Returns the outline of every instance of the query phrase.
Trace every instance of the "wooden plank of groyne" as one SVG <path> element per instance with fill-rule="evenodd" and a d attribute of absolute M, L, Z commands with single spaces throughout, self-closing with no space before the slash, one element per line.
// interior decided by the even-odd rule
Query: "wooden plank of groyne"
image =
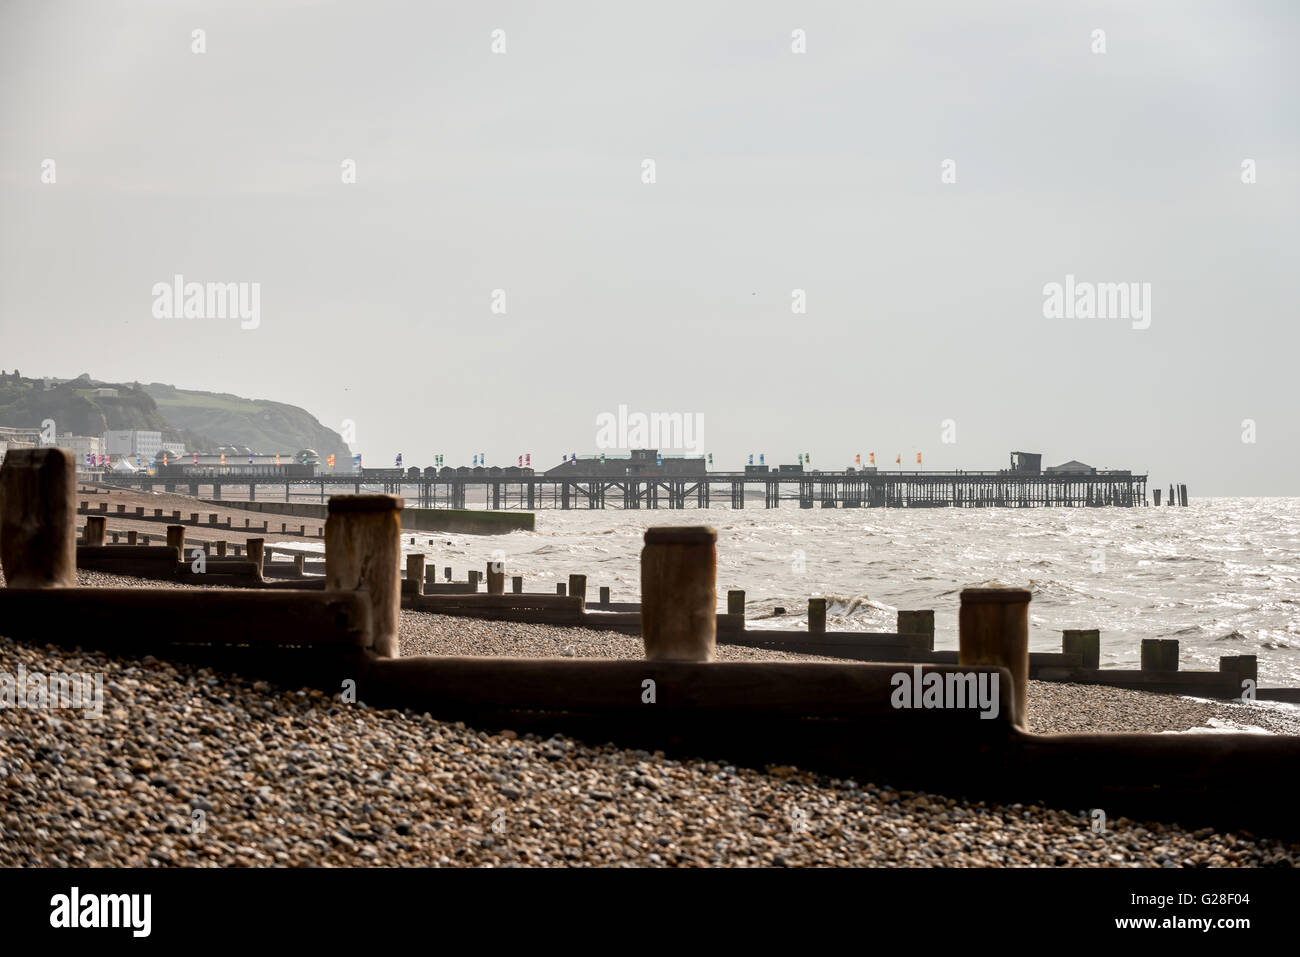
<path fill-rule="evenodd" d="M 1225 698 L 1240 697 L 1241 689 L 1239 677 L 1232 673 L 1190 671 L 1168 672 L 1115 669 L 1059 668 L 1046 667 L 1040 670 L 1036 676 L 1042 680 L 1058 681 L 1119 687 L 1166 693 L 1203 695 Z"/>
<path fill-rule="evenodd" d="M 123 642 L 142 647 L 197 645 L 232 646 L 325 646 L 370 647 L 368 606 L 364 596 L 353 592 L 265 592 L 237 589 L 62 588 L 54 589 L 0 589 L 0 632 L 12 638 L 79 641 L 105 648 Z"/>
<path fill-rule="evenodd" d="M 412 596 L 409 607 L 434 612 L 453 608 L 465 610 L 481 609 L 485 611 L 500 610 L 519 610 L 552 609 L 576 612 L 582 608 L 582 599 L 578 597 L 553 595 L 514 594 L 496 595 L 466 592 L 459 594 L 440 594 Z"/>
<path fill-rule="evenodd" d="M 644 682 L 654 681 L 657 710 L 709 711 L 730 716 L 755 713 L 839 719 L 898 718 L 901 712 L 894 704 L 899 669 L 887 665 L 802 662 L 698 662 L 659 660 L 556 658 L 542 659 L 452 656 L 414 656 L 397 659 L 369 660 L 358 688 L 363 698 L 401 699 L 403 707 L 447 713 L 448 706 L 480 709 L 638 713 L 646 710 Z M 942 715 L 945 722 L 1007 723 L 1005 710 L 990 720 L 973 708 L 938 708 L 909 712 L 909 716 Z M 1000 676 L 999 690 L 1008 688 L 1006 671 L 988 666 L 921 666 L 922 673 Z"/>

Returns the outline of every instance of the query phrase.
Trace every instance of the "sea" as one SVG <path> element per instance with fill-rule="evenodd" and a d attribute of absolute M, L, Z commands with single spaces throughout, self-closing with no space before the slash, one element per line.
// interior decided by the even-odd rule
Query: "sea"
<path fill-rule="evenodd" d="M 587 574 L 589 600 L 605 585 L 615 601 L 639 601 L 639 559 L 645 528 L 654 525 L 709 525 L 718 531 L 718 609 L 725 610 L 727 589 L 744 589 L 749 628 L 806 628 L 808 597 L 827 598 L 827 628 L 832 630 L 893 631 L 897 609 L 934 609 L 937 649 L 956 649 L 960 591 L 966 587 L 1004 585 L 1030 588 L 1031 650 L 1060 651 L 1062 629 L 1100 628 L 1102 667 L 1138 667 L 1142 638 L 1178 638 L 1181 669 L 1217 670 L 1220 655 L 1256 654 L 1261 686 L 1300 686 L 1300 498 L 1205 498 L 1183 507 L 983 509 L 941 508 L 813 509 L 722 506 L 696 510 L 538 510 L 535 531 L 488 536 L 417 533 L 415 547 L 404 534 L 403 550 L 423 552 L 437 568 L 453 567 L 456 580 L 494 560 L 504 560 L 508 576 L 523 575 L 526 591 L 551 591 L 571 573 Z"/>

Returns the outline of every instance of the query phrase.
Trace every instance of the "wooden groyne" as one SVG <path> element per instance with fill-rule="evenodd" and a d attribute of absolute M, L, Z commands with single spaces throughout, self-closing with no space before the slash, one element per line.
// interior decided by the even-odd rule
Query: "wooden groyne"
<path fill-rule="evenodd" d="M 514 531 L 532 531 L 535 527 L 535 515 L 525 512 L 438 508 L 405 507 L 402 512 L 402 527 L 407 530 L 482 535 L 504 534 Z M 327 514 L 328 506 L 324 504 L 306 503 L 243 501 L 216 499 L 203 499 L 207 503 L 233 509 L 303 516 L 323 520 Z"/>
<path fill-rule="evenodd" d="M 462 579 L 453 580 L 453 568 L 428 565 L 423 554 L 406 556 L 420 561 L 414 578 L 409 560 L 405 572 L 399 571 L 402 607 L 429 613 L 517 623 L 577 627 L 635 635 L 642 635 L 642 604 L 612 601 L 609 586 L 600 586 L 593 601 L 586 596 L 586 575 L 575 575 L 545 591 L 524 591 L 524 578 L 501 572 L 501 594 L 483 592 L 487 578 L 471 568 Z M 1171 639 L 1143 639 L 1138 669 L 1100 667 L 1100 630 L 1065 629 L 1060 652 L 1030 652 L 1028 677 L 1038 680 L 1096 685 L 1232 700 L 1243 696 L 1300 704 L 1300 688 L 1259 688 L 1256 655 L 1221 656 L 1218 671 L 1182 670 L 1179 665 L 1179 642 Z M 174 547 L 90 544 L 83 542 L 76 550 L 77 567 L 154 579 L 247 588 L 324 590 L 327 562 L 289 548 L 266 546 L 256 538 L 258 559 L 242 556 L 240 545 L 226 542 L 184 544 L 184 528 L 171 526 L 169 542 L 186 550 L 182 560 Z M 851 661 L 957 664 L 957 651 L 934 650 L 934 610 L 898 610 L 895 632 L 826 631 L 824 598 L 809 598 L 806 630 L 751 628 L 744 612 L 745 592 L 727 591 L 727 613 L 716 613 L 715 634 L 719 643 Z M 574 578 L 582 581 L 583 595 L 569 594 Z M 195 559 L 202 552 L 202 570 L 196 570 Z"/>
<path fill-rule="evenodd" d="M 439 718 L 546 733 L 559 730 L 598 743 L 609 741 L 684 756 L 718 756 L 756 766 L 790 764 L 838 776 L 1005 802 L 1043 801 L 1068 808 L 1102 807 L 1110 818 L 1163 819 L 1288 837 L 1300 829 L 1285 801 L 1261 800 L 1255 783 L 1300 759 L 1300 737 L 1268 735 L 1034 734 L 1026 732 L 1027 591 L 973 589 L 963 593 L 957 664 L 746 662 L 710 662 L 717 621 L 693 616 L 666 627 L 645 629 L 647 661 L 402 656 L 390 622 L 400 592 L 398 528 L 390 517 L 401 502 L 338 503 L 339 514 L 377 515 L 385 522 L 347 521 L 331 527 L 326 557 L 330 582 L 353 581 L 345 590 L 252 592 L 216 589 L 84 589 L 68 586 L 75 578 L 71 455 L 62 449 L 11 451 L 0 470 L 0 555 L 8 587 L 0 591 L 0 620 L 5 634 L 19 640 L 76 644 L 116 652 L 173 655 L 337 692 L 353 683 L 360 700 L 379 707 L 407 708 Z M 698 562 L 689 583 L 656 572 L 643 576 L 644 610 L 714 593 L 711 561 Z M 667 540 L 648 539 L 646 544 L 702 544 L 708 530 L 675 529 Z M 198 623 L 194 628 L 153 627 L 179 618 Z"/>

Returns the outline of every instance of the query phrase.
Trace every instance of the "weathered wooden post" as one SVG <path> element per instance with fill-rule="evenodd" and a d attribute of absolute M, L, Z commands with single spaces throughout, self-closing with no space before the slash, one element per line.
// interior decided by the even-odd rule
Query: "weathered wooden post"
<path fill-rule="evenodd" d="M 478 588 L 479 580 L 479 571 L 471 569 L 467 573 L 467 578 L 469 590 L 476 592 Z"/>
<path fill-rule="evenodd" d="M 162 508 L 153 508 L 153 516 L 156 520 L 162 518 L 163 511 Z"/>
<path fill-rule="evenodd" d="M 246 541 L 248 556 L 248 560 L 255 563 L 259 577 L 263 574 L 264 560 L 264 539 L 260 538 L 251 538 Z"/>
<path fill-rule="evenodd" d="M 300 553 L 295 555 L 293 559 L 294 569 L 297 576 L 301 577 L 305 575 L 305 555 Z"/>
<path fill-rule="evenodd" d="M 150 536 L 145 535 L 142 540 L 144 546 L 150 546 Z"/>
<path fill-rule="evenodd" d="M 76 541 L 75 464 L 71 452 L 65 449 L 46 448 L 8 450 L 0 469 L 0 565 L 3 569 L 7 588 L 76 587 Z"/>
<path fill-rule="evenodd" d="M 102 513 L 107 513 L 108 509 L 108 502 L 99 502 L 99 511 Z"/>
<path fill-rule="evenodd" d="M 137 506 L 135 509 L 135 514 L 137 518 L 143 518 L 145 510 L 143 506 Z"/>
<path fill-rule="evenodd" d="M 570 597 L 577 597 L 582 599 L 583 606 L 585 606 L 587 579 L 585 575 L 579 574 L 570 574 L 568 581 L 568 593 Z"/>
<path fill-rule="evenodd" d="M 208 525 L 216 527 L 219 523 L 218 521 L 219 517 L 217 513 L 208 513 Z"/>
<path fill-rule="evenodd" d="M 898 610 L 896 617 L 896 630 L 898 634 L 903 635 L 924 636 L 924 645 L 927 650 L 934 650 L 935 622 L 933 609 L 922 610 Z"/>
<path fill-rule="evenodd" d="M 217 557 L 222 558 L 226 557 L 227 549 L 227 541 L 218 541 L 216 544 L 216 551 Z"/>
<path fill-rule="evenodd" d="M 809 598 L 808 603 L 808 630 L 810 634 L 824 634 L 826 630 L 826 598 Z"/>
<path fill-rule="evenodd" d="M 599 605 L 606 606 L 610 604 L 610 586 L 601 586 L 599 589 Z"/>
<path fill-rule="evenodd" d="M 118 514 L 124 515 L 126 511 L 126 504 L 117 504 L 116 509 Z"/>
<path fill-rule="evenodd" d="M 1067 654 L 1074 653 L 1080 654 L 1082 659 L 1081 668 L 1096 670 L 1100 668 L 1100 629 L 1063 629 L 1062 651 Z"/>
<path fill-rule="evenodd" d="M 101 546 L 105 544 L 106 520 L 103 516 L 87 516 L 84 528 L 84 544 L 91 546 Z M 116 534 L 114 534 L 114 541 L 116 541 Z"/>
<path fill-rule="evenodd" d="M 1237 655 L 1233 656 L 1221 656 L 1219 660 L 1219 672 L 1235 674 L 1239 681 L 1239 691 L 1244 691 L 1244 683 L 1248 680 L 1258 685 L 1257 655 Z"/>
<path fill-rule="evenodd" d="M 448 566 L 444 568 L 444 580 L 450 582 L 453 576 L 453 571 L 452 567 Z"/>
<path fill-rule="evenodd" d="M 172 510 L 171 517 L 173 522 L 181 522 L 181 512 L 178 510 Z"/>
<path fill-rule="evenodd" d="M 732 615 L 744 615 L 745 611 L 745 592 L 742 590 L 733 590 L 728 590 L 727 597 L 727 614 Z"/>
<path fill-rule="evenodd" d="M 503 562 L 489 562 L 486 569 L 486 581 L 487 593 L 491 595 L 505 595 L 505 571 Z"/>
<path fill-rule="evenodd" d="M 190 524 L 197 525 L 199 524 L 199 513 L 190 513 Z"/>
<path fill-rule="evenodd" d="M 137 532 L 134 530 L 129 530 L 127 533 L 127 543 L 130 545 L 137 545 Z"/>
<path fill-rule="evenodd" d="M 1012 685 L 1011 704 L 1013 708 L 1012 721 L 1023 728 L 1027 721 L 1027 691 L 1029 668 L 1028 633 L 1028 611 L 1032 593 L 1026 589 L 1004 588 L 978 588 L 962 590 L 959 617 L 959 664 L 964 665 L 990 665 L 1004 667 L 1010 672 Z"/>
<path fill-rule="evenodd" d="M 306 528 L 305 524 L 300 524 L 299 536 L 305 537 L 305 528 Z"/>
<path fill-rule="evenodd" d="M 522 594 L 523 590 L 523 576 L 512 576 L 512 592 L 516 594 Z"/>
<path fill-rule="evenodd" d="M 112 544 L 118 544 L 119 542 L 120 533 L 115 531 L 108 534 Z M 87 528 L 87 533 L 89 532 L 89 528 Z"/>
<path fill-rule="evenodd" d="M 565 596 L 567 593 L 567 588 L 566 584 L 561 582 L 556 584 L 556 596 Z"/>
<path fill-rule="evenodd" d="M 641 559 L 641 624 L 647 659 L 654 660 L 712 661 L 716 654 L 716 531 L 709 527 L 667 527 L 647 528 Z"/>
<path fill-rule="evenodd" d="M 411 553 L 406 556 L 406 580 L 412 583 L 409 587 L 415 595 L 424 595 L 424 587 L 426 555 L 418 553 Z"/>
<path fill-rule="evenodd" d="M 1178 672 L 1179 662 L 1179 643 L 1177 639 L 1141 639 L 1140 666 L 1142 671 L 1171 672 Z"/>
<path fill-rule="evenodd" d="M 168 525 L 166 530 L 167 532 L 167 546 L 176 548 L 180 557 L 180 561 L 185 561 L 185 527 L 182 525 Z"/>
<path fill-rule="evenodd" d="M 400 654 L 398 628 L 400 609 L 399 575 L 401 559 L 400 543 L 402 498 L 390 495 L 331 496 L 325 530 L 326 556 L 326 589 L 347 591 L 366 590 L 371 606 L 371 622 L 375 653 L 381 656 L 396 657 Z"/>
<path fill-rule="evenodd" d="M 1162 490 L 1159 488 L 1154 488 L 1152 492 L 1154 500 L 1154 506 L 1161 506 L 1161 498 Z"/>

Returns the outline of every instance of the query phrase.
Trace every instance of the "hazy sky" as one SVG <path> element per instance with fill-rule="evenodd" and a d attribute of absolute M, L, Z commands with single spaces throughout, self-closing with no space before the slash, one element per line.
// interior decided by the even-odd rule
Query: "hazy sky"
<path fill-rule="evenodd" d="M 350 418 L 367 465 L 428 464 L 434 452 L 459 465 L 481 450 L 497 465 L 530 451 L 537 466 L 596 451 L 596 416 L 617 410 L 700 413 L 716 467 L 738 467 L 749 452 L 836 469 L 869 452 L 935 468 L 999 468 L 1012 448 L 1150 472 L 1154 483 L 1186 482 L 1195 494 L 1300 494 L 1300 438 L 1296 397 L 1300 4 L 1290 3 L 729 3 L 145 2 L 6 0 L 0 6 L 0 366 L 36 375 L 164 382 L 300 404 L 334 429 Z M 242 330 L 237 319 L 155 318 L 153 286 L 180 273 L 189 281 L 260 283 L 260 325 Z M 1149 329 L 1122 318 L 1044 318 L 1044 286 L 1072 274 L 1078 282 L 1151 283 Z M 806 290 L 807 313 L 792 313 L 794 289 Z M 356 183 L 342 183 L 343 161 L 356 161 Z M 205 30 L 206 53 L 193 53 L 193 30 Z M 1242 183 L 1244 160 L 1254 160 L 1257 183 Z M 793 30 L 806 31 L 806 53 L 793 52 Z M 946 159 L 955 161 L 956 183 L 940 182 Z M 505 315 L 491 312 L 496 289 L 505 290 Z M 1243 419 L 1255 420 L 1256 442 L 1243 442 Z M 493 30 L 504 31 L 505 53 L 493 53 Z"/>

